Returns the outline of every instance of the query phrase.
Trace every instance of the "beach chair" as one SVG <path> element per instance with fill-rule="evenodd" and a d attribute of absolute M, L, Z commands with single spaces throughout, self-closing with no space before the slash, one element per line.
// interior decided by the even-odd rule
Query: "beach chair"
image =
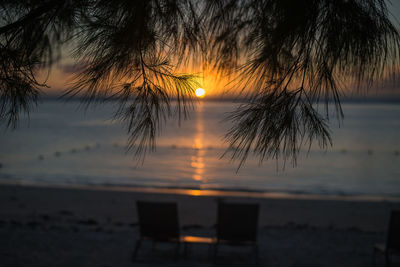
<path fill-rule="evenodd" d="M 178 258 L 180 243 L 180 232 L 179 227 L 177 205 L 176 203 L 162 202 L 151 202 L 137 201 L 137 211 L 139 222 L 140 232 L 140 236 L 136 243 L 136 245 L 133 254 L 133 260 L 135 260 L 138 252 L 141 245 L 142 241 L 148 240 L 152 241 L 154 246 L 154 242 L 168 242 L 175 243 L 176 247 L 175 254 L 175 258 Z"/>
<path fill-rule="evenodd" d="M 400 210 L 396 210 L 398 211 L 392 211 L 391 213 L 388 230 L 386 244 L 375 244 L 374 249 L 374 265 L 376 265 L 376 253 L 379 252 L 383 254 L 385 256 L 386 266 L 390 266 L 391 262 L 391 255 L 396 254 L 400 255 Z"/>
<path fill-rule="evenodd" d="M 255 263 L 258 264 L 257 230 L 258 223 L 259 205 L 257 204 L 243 204 L 218 202 L 218 207 L 216 231 L 216 242 L 214 250 L 214 263 L 217 259 L 218 249 L 219 245 L 223 244 L 236 246 L 239 245 L 252 246 L 254 255 Z"/>

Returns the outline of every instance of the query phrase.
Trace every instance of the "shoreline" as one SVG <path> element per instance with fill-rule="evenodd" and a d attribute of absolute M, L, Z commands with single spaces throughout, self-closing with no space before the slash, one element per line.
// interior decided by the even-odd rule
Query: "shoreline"
<path fill-rule="evenodd" d="M 329 194 L 322 194 L 285 192 L 261 191 L 242 189 L 218 188 L 204 189 L 193 187 L 175 187 L 136 185 L 105 185 L 66 184 L 61 183 L 55 184 L 40 182 L 21 181 L 19 182 L 8 182 L 0 179 L 0 186 L 23 186 L 43 188 L 68 189 L 104 191 L 128 192 L 162 194 L 173 194 L 194 196 L 217 197 L 243 197 L 250 198 L 271 199 L 316 200 L 348 201 L 385 202 L 400 202 L 400 197 L 393 196 L 359 195 Z"/>
<path fill-rule="evenodd" d="M 58 218 L 63 213 L 70 213 L 80 220 L 93 220 L 99 222 L 113 221 L 125 224 L 137 224 L 136 200 L 149 201 L 164 201 L 177 203 L 181 226 L 191 226 L 212 227 L 216 222 L 217 205 L 218 201 L 253 203 L 260 203 L 259 227 L 269 227 L 273 226 L 284 227 L 289 225 L 335 229 L 355 229 L 363 231 L 383 232 L 387 230 L 388 221 L 391 209 L 400 209 L 400 202 L 382 201 L 335 200 L 280 198 L 261 198 L 245 196 L 210 196 L 191 194 L 182 194 L 182 192 L 169 191 L 155 193 L 151 191 L 126 191 L 74 188 L 62 188 L 19 185 L 0 185 L 0 221 L 19 221 L 26 222 L 41 216 Z"/>

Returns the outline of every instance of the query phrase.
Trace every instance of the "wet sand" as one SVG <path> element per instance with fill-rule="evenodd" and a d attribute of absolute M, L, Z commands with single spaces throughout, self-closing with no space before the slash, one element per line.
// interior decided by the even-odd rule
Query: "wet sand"
<path fill-rule="evenodd" d="M 160 244 L 153 251 L 150 244 L 146 245 L 140 250 L 138 262 L 132 264 L 131 255 L 138 233 L 135 200 L 172 201 L 178 203 L 179 219 L 183 234 L 194 234 L 208 236 L 213 236 L 218 200 L 237 202 L 251 202 L 260 204 L 259 232 L 258 237 L 260 249 L 260 265 L 275 266 L 370 266 L 372 262 L 372 248 L 374 243 L 385 242 L 386 230 L 391 209 L 400 209 L 400 202 L 375 201 L 323 200 L 219 196 L 200 196 L 166 193 L 134 192 L 3 185 L 0 188 L 0 256 L 1 266 L 189 266 L 212 266 L 213 262 L 208 258 L 207 247 L 203 245 L 193 245 L 187 258 L 174 261 L 171 257 L 172 245 Z M 233 264 L 252 265 L 249 248 L 222 248 L 219 260 L 221 264 Z M 378 257 L 377 262 L 383 264 L 383 257 Z"/>

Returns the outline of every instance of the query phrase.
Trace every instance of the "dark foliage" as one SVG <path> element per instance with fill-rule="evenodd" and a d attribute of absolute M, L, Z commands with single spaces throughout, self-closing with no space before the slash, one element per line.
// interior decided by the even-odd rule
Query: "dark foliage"
<path fill-rule="evenodd" d="M 317 140 L 322 147 L 331 143 L 328 127 L 330 100 L 334 105 L 339 120 L 343 116 L 340 105 L 341 90 L 348 84 L 363 86 L 382 79 L 396 68 L 399 61 L 399 33 L 390 20 L 385 0 L 247 0 L 210 0 L 206 1 L 172 0 L 135 1 L 129 0 L 51 0 L 9 1 L 0 2 L 0 120 L 14 127 L 21 111 L 28 112 L 31 104 L 35 103 L 41 88 L 46 86 L 35 79 L 37 70 L 50 65 L 59 58 L 62 47 L 73 47 L 75 60 L 85 67 L 76 74 L 74 85 L 65 96 L 82 95 L 87 104 L 116 98 L 120 104 L 115 116 L 127 122 L 131 146 L 141 156 L 150 148 L 154 148 L 156 135 L 167 119 L 185 116 L 192 103 L 193 92 L 197 85 L 194 75 L 176 73 L 180 66 L 200 61 L 218 70 L 221 75 L 229 75 L 232 81 L 231 85 L 240 88 L 246 101 L 229 117 L 234 124 L 226 136 L 233 159 L 240 159 L 241 165 L 252 150 L 262 160 L 269 158 L 292 158 L 294 162 L 301 145 Z"/>

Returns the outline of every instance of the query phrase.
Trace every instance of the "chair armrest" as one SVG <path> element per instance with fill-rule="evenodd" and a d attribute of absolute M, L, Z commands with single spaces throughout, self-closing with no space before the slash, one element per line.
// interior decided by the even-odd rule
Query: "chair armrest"
<path fill-rule="evenodd" d="M 383 253 L 387 252 L 386 251 L 386 245 L 384 244 L 375 244 L 374 246 L 374 250 L 379 251 Z"/>

